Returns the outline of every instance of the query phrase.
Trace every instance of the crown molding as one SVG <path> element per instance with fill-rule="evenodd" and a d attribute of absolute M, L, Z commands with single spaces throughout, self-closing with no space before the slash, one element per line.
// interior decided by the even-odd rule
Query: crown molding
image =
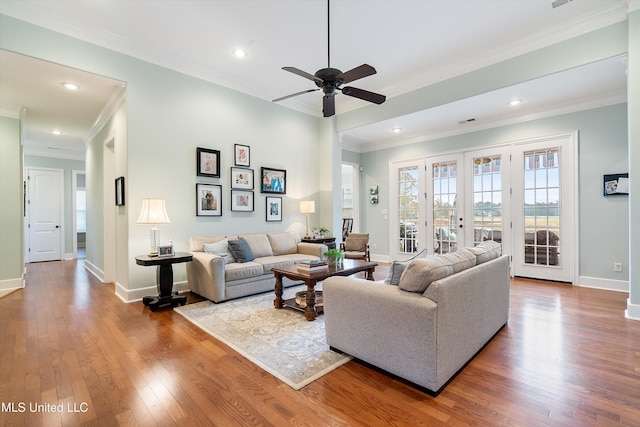
<path fill-rule="evenodd" d="M 430 141 L 511 125 L 567 114 L 619 104 L 627 102 L 627 94 L 617 92 L 568 104 L 559 104 L 554 107 L 537 110 L 526 110 L 517 115 L 498 120 L 492 120 L 441 130 L 434 132 L 428 132 L 398 140 L 377 142 L 379 143 L 362 142 L 346 139 L 341 135 L 343 142 L 343 149 L 359 153 L 370 152 Z"/>
<path fill-rule="evenodd" d="M 126 83 L 122 82 L 116 89 L 98 116 L 84 142 L 85 149 L 89 144 L 103 128 L 115 113 L 120 106 L 126 101 Z"/>

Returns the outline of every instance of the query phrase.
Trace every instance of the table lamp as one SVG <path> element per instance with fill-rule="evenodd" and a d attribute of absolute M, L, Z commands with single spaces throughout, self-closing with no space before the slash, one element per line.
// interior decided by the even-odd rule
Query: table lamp
<path fill-rule="evenodd" d="M 315 202 L 313 201 L 300 201 L 300 213 L 306 214 L 306 232 L 305 239 L 309 239 L 310 238 L 309 233 L 309 226 L 308 222 L 310 213 L 315 213 Z"/>
<path fill-rule="evenodd" d="M 149 257 L 158 256 L 159 234 L 159 230 L 156 226 L 156 224 L 166 223 L 170 222 L 166 209 L 164 199 L 147 198 L 143 199 L 139 217 L 136 222 L 138 224 L 152 224 L 150 235 L 150 252 Z"/>

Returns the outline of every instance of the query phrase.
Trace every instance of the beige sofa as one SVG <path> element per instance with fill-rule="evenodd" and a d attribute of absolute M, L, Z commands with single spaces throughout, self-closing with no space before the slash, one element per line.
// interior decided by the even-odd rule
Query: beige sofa
<path fill-rule="evenodd" d="M 377 283 L 355 278 L 334 277 L 323 282 L 325 324 L 327 341 L 330 347 L 346 353 L 435 393 L 439 392 L 453 376 L 467 364 L 508 321 L 510 289 L 509 256 L 500 256 L 500 246 L 495 242 L 485 242 L 475 248 L 465 248 L 449 254 L 419 258 L 407 264 L 397 284 Z"/>
<path fill-rule="evenodd" d="M 275 279 L 271 269 L 296 263 L 305 260 L 318 260 L 327 249 L 327 245 L 301 242 L 298 232 L 284 232 L 282 233 L 260 233 L 224 236 L 195 236 L 190 238 L 190 251 L 193 256 L 192 262 L 186 264 L 188 286 L 191 291 L 215 302 L 219 302 L 248 295 L 274 290 Z M 229 241 L 236 242 L 240 239 L 246 242 L 254 259 L 246 262 L 238 262 L 229 249 Z M 283 286 L 289 286 L 295 283 L 287 281 Z"/>

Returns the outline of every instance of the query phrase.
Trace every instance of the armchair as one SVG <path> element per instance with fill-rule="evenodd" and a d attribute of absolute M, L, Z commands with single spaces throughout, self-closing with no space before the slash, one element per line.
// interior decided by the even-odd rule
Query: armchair
<path fill-rule="evenodd" d="M 340 249 L 348 259 L 360 259 L 366 261 L 370 261 L 369 238 L 369 233 L 349 233 L 346 237 L 345 241 L 340 244 Z"/>

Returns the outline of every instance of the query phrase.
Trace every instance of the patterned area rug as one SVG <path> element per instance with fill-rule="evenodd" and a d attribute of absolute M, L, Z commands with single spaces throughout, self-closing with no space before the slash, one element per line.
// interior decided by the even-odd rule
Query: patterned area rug
<path fill-rule="evenodd" d="M 271 292 L 216 304 L 207 301 L 174 308 L 175 311 L 216 338 L 222 341 L 251 361 L 293 388 L 298 390 L 318 378 L 349 361 L 351 357 L 330 350 L 326 342 L 324 322 L 324 315 L 320 315 L 315 321 L 307 321 L 302 312 L 287 308 L 276 310 L 273 306 L 274 294 Z M 292 298 L 296 292 L 306 289 L 305 285 L 285 289 L 284 298 Z"/>

